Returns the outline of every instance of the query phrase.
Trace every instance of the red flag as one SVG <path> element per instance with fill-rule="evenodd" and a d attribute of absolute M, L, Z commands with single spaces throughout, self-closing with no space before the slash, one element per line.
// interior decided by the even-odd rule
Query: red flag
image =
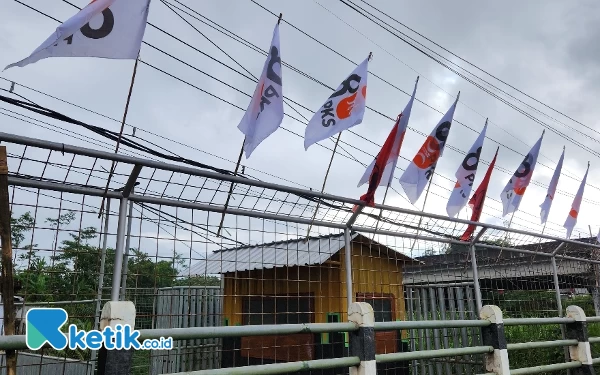
<path fill-rule="evenodd" d="M 475 222 L 479 221 L 483 208 L 488 186 L 495 163 L 498 152 L 498 148 L 492 161 L 489 166 L 484 178 L 468 203 L 473 210 L 472 215 L 470 220 Z M 460 240 L 463 241 L 469 241 L 471 238 L 476 228 L 475 224 L 470 224 Z"/>
<path fill-rule="evenodd" d="M 402 114 L 400 114 L 392 130 L 388 136 L 380 151 L 376 157 L 374 165 L 370 175 L 367 193 L 361 196 L 360 200 L 364 201 L 368 206 L 374 206 L 375 202 L 374 198 L 375 192 L 381 181 L 385 169 L 392 152 L 398 130 L 399 123 L 402 116 Z"/>

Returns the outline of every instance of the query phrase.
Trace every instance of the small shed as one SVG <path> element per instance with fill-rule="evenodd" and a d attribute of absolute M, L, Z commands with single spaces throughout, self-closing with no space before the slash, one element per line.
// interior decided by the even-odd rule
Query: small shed
<path fill-rule="evenodd" d="M 347 321 L 347 306 L 345 272 L 345 246 L 344 233 L 255 245 L 215 251 L 193 268 L 197 274 L 221 274 L 224 289 L 223 304 L 223 325 L 249 325 L 342 322 Z M 358 233 L 351 233 L 353 290 L 356 300 L 370 303 L 374 308 L 376 321 L 404 320 L 406 316 L 403 284 L 403 266 L 415 260 Z M 347 337 L 343 334 L 296 334 L 298 335 L 247 337 L 223 340 L 223 367 L 265 363 L 308 360 L 343 356 L 347 348 Z M 379 354 L 407 350 L 402 344 L 400 332 L 376 332 L 376 352 Z"/>

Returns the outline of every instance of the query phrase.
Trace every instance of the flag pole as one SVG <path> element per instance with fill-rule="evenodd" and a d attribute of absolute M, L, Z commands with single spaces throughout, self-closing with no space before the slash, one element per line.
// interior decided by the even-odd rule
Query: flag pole
<path fill-rule="evenodd" d="M 433 172 L 429 181 L 424 200 L 423 206 L 421 210 L 422 214 L 423 213 L 425 208 L 430 188 L 434 175 L 435 172 Z M 419 234 L 420 228 L 422 221 L 423 216 L 421 215 L 419 219 L 416 236 L 420 235 Z M 411 255 L 417 241 L 416 237 L 411 247 L 410 251 Z"/>
<path fill-rule="evenodd" d="M 325 188 L 328 177 L 331 167 L 341 136 L 342 132 L 340 132 L 335 143 L 332 154 L 330 160 L 322 186 L 321 193 L 323 193 Z M 320 200 L 319 200 L 315 209 L 311 222 L 307 231 L 306 240 L 308 240 L 313 224 L 319 208 L 320 206 Z"/>
<path fill-rule="evenodd" d="M 125 107 L 120 130 L 115 149 L 115 154 L 118 153 L 124 129 L 127 117 L 129 107 L 131 99 L 138 66 L 139 58 L 139 52 L 134 64 L 131 80 Z M 107 193 L 108 191 L 110 182 L 115 169 L 115 161 L 112 161 L 110 172 L 108 176 L 106 185 L 104 193 L 102 197 L 101 206 L 99 211 L 98 218 L 102 216 Z"/>
<path fill-rule="evenodd" d="M 336 152 L 341 135 L 343 131 L 338 134 L 338 135 L 337 139 L 335 143 L 331 158 L 325 175 L 321 191 L 321 193 L 323 193 L 325 188 L 328 177 L 333 160 L 334 157 Z M 305 238 L 306 242 L 309 239 L 311 230 L 319 208 L 320 206 L 320 200 L 319 200 L 315 209 L 314 213 L 307 231 L 306 240 Z M 369 62 L 372 58 L 372 52 L 370 52 L 368 58 Z"/>
<path fill-rule="evenodd" d="M 227 197 L 225 202 L 224 207 L 217 232 L 217 237 L 220 237 L 220 234 L 223 226 L 224 220 L 230 199 L 233 192 L 234 186 L 234 185 L 233 181 L 230 185 Z M 244 151 L 245 137 L 242 145 L 234 171 L 234 176 L 238 176 L 237 175 L 243 154 Z"/>
<path fill-rule="evenodd" d="M 225 217 L 234 187 L 234 183 L 231 183 L 229 189 L 227 197 L 225 202 L 224 207 L 217 232 L 217 237 L 220 237 L 221 232 L 224 222 Z M 237 176 L 237 172 L 238 172 L 242 157 L 243 156 L 244 146 L 246 138 L 244 138 L 238 158 L 234 171 L 234 176 Z M 279 14 L 277 25 L 281 24 L 280 23 L 282 18 L 282 13 Z"/>
<path fill-rule="evenodd" d="M 390 180 L 387 185 L 386 188 L 383 199 L 382 204 L 383 205 L 385 205 L 385 203 L 390 186 L 391 184 L 391 179 L 392 181 L 391 177 Z M 382 215 L 382 213 L 383 209 L 381 208 L 377 219 L 375 227 L 375 231 L 377 231 L 379 222 L 380 222 Z M 376 233 L 373 233 L 373 241 L 375 238 Z"/>

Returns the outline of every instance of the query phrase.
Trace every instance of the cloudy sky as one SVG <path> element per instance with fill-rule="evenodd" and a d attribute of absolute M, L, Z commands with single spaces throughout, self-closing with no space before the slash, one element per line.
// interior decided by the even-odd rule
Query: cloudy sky
<path fill-rule="evenodd" d="M 459 1 L 397 1 L 369 0 L 369 3 L 442 46 L 542 102 L 582 123 L 578 123 L 528 98 L 488 76 L 384 16 L 386 22 L 433 48 L 436 52 L 493 83 L 535 109 L 508 99 L 570 139 L 546 129 L 538 167 L 511 226 L 540 232 L 539 208 L 562 149 L 566 145 L 566 160 L 545 233 L 561 237 L 566 233 L 562 227 L 588 161 L 592 163 L 575 237 L 589 235 L 588 224 L 595 235 L 600 224 L 594 214 L 599 208 L 600 178 L 593 172 L 600 169 L 600 159 L 592 153 L 599 149 L 600 129 L 595 122 L 600 115 L 596 102 L 600 69 L 596 61 L 599 5 L 594 1 L 576 2 L 537 0 L 515 3 Z M 369 70 L 389 83 L 370 75 L 367 105 L 394 119 L 409 99 L 404 92 L 411 92 L 416 76 L 421 76 L 416 98 L 437 110 L 415 102 L 398 167 L 404 170 L 425 139 L 414 130 L 428 134 L 460 91 L 460 99 L 444 156 L 439 162 L 425 209 L 429 212 L 443 214 L 454 180 L 454 173 L 463 156 L 452 149 L 467 151 L 489 117 L 490 123 L 477 179 L 478 185 L 496 149 L 500 149 L 482 220 L 499 224 L 506 223 L 511 217 L 502 218 L 500 191 L 545 127 L 508 106 L 414 49 L 336 0 L 296 1 L 255 0 L 273 13 L 283 13 L 284 20 L 356 63 L 373 51 Z M 146 65 L 140 63 L 127 122 L 138 128 L 138 135 L 187 158 L 233 170 L 243 137 L 236 127 L 244 112 Z M 2 72 L 0 76 L 119 120 L 122 115 L 134 61 L 53 58 L 22 68 L 15 68 Z M 281 128 L 259 146 L 250 159 L 242 161 L 248 172 L 263 180 L 319 190 L 332 152 L 315 145 L 305 152 L 301 138 Z M 362 124 L 352 129 L 360 136 L 344 132 L 341 145 L 353 158 L 335 155 L 325 192 L 357 198 L 367 189 L 355 187 L 368 164 L 391 129 L 394 122 L 369 109 Z M 4 0 L 0 14 L 0 67 L 29 55 L 58 26 L 56 22 L 16 2 Z M 265 50 L 277 18 L 250 0 L 181 1 L 217 24 Z M 281 27 L 281 53 L 284 61 L 327 85 L 336 87 L 355 65 L 283 22 Z M 147 28 L 144 40 L 245 93 L 253 93 L 254 83 L 152 27 Z M 140 59 L 245 109 L 249 97 L 143 44 Z M 148 21 L 212 57 L 238 69 L 234 62 L 161 3 L 153 0 Z M 308 119 L 332 91 L 285 67 L 283 71 L 284 94 L 312 111 L 296 107 Z M 191 23 L 253 74 L 258 75 L 264 62 L 264 56 L 184 14 Z M 36 102 L 92 124 L 118 131 L 120 124 L 17 86 L 17 92 Z M 97 146 L 2 115 L 0 131 L 91 147 Z M 74 8 L 60 0 L 22 1 L 62 21 L 74 14 Z M 423 195 L 414 207 L 409 203 L 396 179 L 385 203 L 406 208 L 422 209 Z M 282 127 L 302 135 L 305 125 L 287 117 Z M 101 138 L 83 129 L 76 128 L 88 140 Z M 286 106 L 286 113 L 298 118 L 297 112 Z M 0 80 L 0 88 L 8 89 L 11 83 Z M 384 195 L 381 188 L 376 197 L 380 203 Z M 333 139 L 321 143 L 331 148 Z M 84 6 L 86 1 L 74 0 L 77 5 Z M 462 219 L 471 214 L 463 209 Z"/>

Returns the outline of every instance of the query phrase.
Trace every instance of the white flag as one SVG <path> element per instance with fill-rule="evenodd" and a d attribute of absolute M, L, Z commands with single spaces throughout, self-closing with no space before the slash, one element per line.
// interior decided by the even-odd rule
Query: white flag
<path fill-rule="evenodd" d="M 467 203 L 469 198 L 476 175 L 478 165 L 487 128 L 488 122 L 486 118 L 486 122 L 482 131 L 464 158 L 455 175 L 457 181 L 447 204 L 447 212 L 450 217 L 455 217 Z"/>
<path fill-rule="evenodd" d="M 544 224 L 547 220 L 555 194 L 557 187 L 558 182 L 561 172 L 563 164 L 564 156 L 564 148 L 554 173 L 550 182 L 544 202 L 540 205 L 541 211 L 541 223 Z"/>
<path fill-rule="evenodd" d="M 8 65 L 5 69 L 16 66 L 22 67 L 48 57 L 94 57 L 114 59 L 137 59 L 145 30 L 150 0 L 95 0 L 57 28 L 55 32 L 28 57 L 16 63 Z"/>
<path fill-rule="evenodd" d="M 577 222 L 577 218 L 579 213 L 582 200 L 586 183 L 588 173 L 589 169 L 589 162 L 586 172 L 574 199 L 572 205 L 571 209 L 569 213 L 563 227 L 567 229 L 566 238 L 570 238 L 573 230 Z"/>
<path fill-rule="evenodd" d="M 244 148 L 247 159 L 251 154 L 258 145 L 269 136 L 278 129 L 282 122 L 284 116 L 282 82 L 282 76 L 279 33 L 279 24 L 277 24 L 274 30 L 270 50 L 264 65 L 262 73 L 248 108 L 238 127 L 241 132 L 245 134 Z"/>
<path fill-rule="evenodd" d="M 444 148 L 450 129 L 456 107 L 460 94 L 460 92 L 455 101 L 433 130 L 400 178 L 399 180 L 409 200 L 412 204 L 416 203 L 426 186 L 428 181 L 432 176 L 438 160 L 442 156 Z"/>
<path fill-rule="evenodd" d="M 368 58 L 358 65 L 354 70 L 341 84 L 314 115 L 306 127 L 304 145 L 306 149 L 313 144 L 361 123 L 365 112 L 367 88 L 368 62 Z"/>
<path fill-rule="evenodd" d="M 383 186 L 390 185 L 393 178 L 393 176 L 398 160 L 402 144 L 409 121 L 418 83 L 418 77 L 412 95 L 404 110 L 401 114 L 396 135 L 392 149 L 381 179 L 379 186 Z M 367 168 L 357 186 L 361 186 L 369 181 L 372 172 L 375 165 L 376 160 L 375 158 Z"/>
<path fill-rule="evenodd" d="M 501 196 L 501 200 L 503 204 L 503 216 L 517 211 L 523 196 L 530 181 L 536 165 L 544 133 L 542 135 L 532 148 L 508 182 L 502 191 Z"/>

